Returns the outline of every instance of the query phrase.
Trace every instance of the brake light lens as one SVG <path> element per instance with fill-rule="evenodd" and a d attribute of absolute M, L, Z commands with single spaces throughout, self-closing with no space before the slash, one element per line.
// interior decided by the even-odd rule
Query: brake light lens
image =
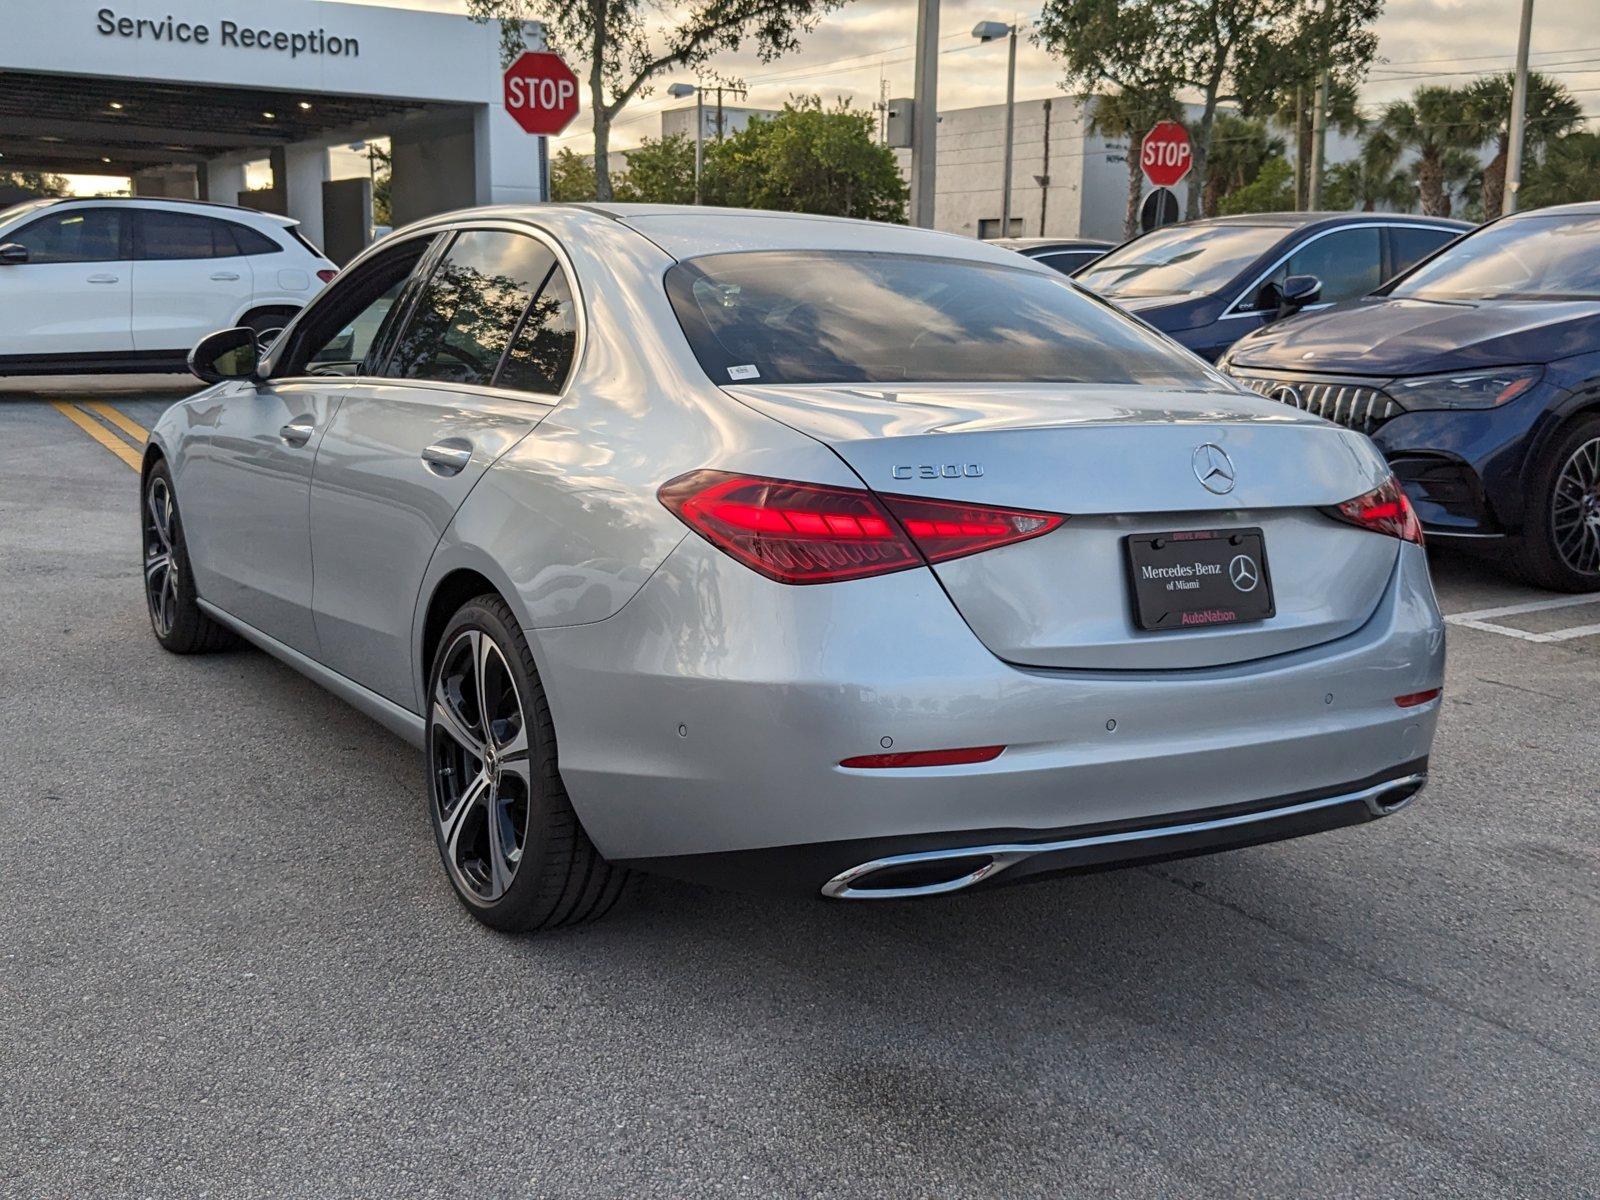
<path fill-rule="evenodd" d="M 317 277 L 324 283 L 331 283 L 337 274 L 337 269 L 325 268 L 316 270 Z"/>
<path fill-rule="evenodd" d="M 855 769 L 891 769 L 975 764 L 994 760 L 1004 751 L 1005 745 L 968 748 L 876 754 L 850 758 L 841 761 L 840 766 Z"/>
<path fill-rule="evenodd" d="M 672 479 L 657 491 L 661 502 L 702 537 L 762 575 L 786 584 L 826 583 L 890 573 L 971 554 L 1043 535 L 1062 524 L 1064 516 L 897 496 L 880 497 L 867 490 L 700 470 Z"/>
<path fill-rule="evenodd" d="M 1397 479 L 1392 475 L 1384 484 L 1370 492 L 1323 511 L 1341 521 L 1419 545 L 1424 542 L 1421 524 Z"/>

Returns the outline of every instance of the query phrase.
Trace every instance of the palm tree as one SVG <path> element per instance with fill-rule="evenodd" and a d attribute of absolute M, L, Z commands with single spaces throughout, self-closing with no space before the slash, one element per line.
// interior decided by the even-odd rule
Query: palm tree
<path fill-rule="evenodd" d="M 1386 105 L 1378 127 L 1403 150 L 1413 150 L 1417 157 L 1413 168 L 1419 188 L 1423 215 L 1449 216 L 1450 197 L 1446 179 L 1446 158 L 1451 150 L 1472 150 L 1481 144 L 1467 111 L 1467 93 L 1463 90 L 1442 86 L 1426 85 L 1417 88 L 1409 101 L 1395 101 Z"/>
<path fill-rule="evenodd" d="M 1373 130 L 1363 141 L 1360 152 L 1355 158 L 1330 168 L 1326 195 L 1330 207 L 1374 212 L 1381 206 L 1392 211 L 1410 211 L 1415 197 L 1415 188 L 1405 173 L 1397 168 L 1402 150 L 1394 139 L 1381 130 Z"/>
<path fill-rule="evenodd" d="M 1284 157 L 1285 141 L 1271 134 L 1264 122 L 1221 113 L 1216 120 L 1205 186 L 1204 211 L 1213 214 L 1221 212 L 1219 205 L 1222 199 L 1255 180 L 1265 162 L 1270 159 Z"/>
<path fill-rule="evenodd" d="M 1128 183 L 1123 237 L 1132 237 L 1138 230 L 1139 208 L 1142 189 L 1142 169 L 1139 159 L 1139 144 L 1146 133 L 1160 120 L 1181 120 L 1182 108 L 1171 93 L 1122 90 L 1116 93 L 1087 98 L 1092 104 L 1088 125 L 1089 132 L 1108 138 L 1125 138 L 1128 143 L 1127 161 Z"/>
<path fill-rule="evenodd" d="M 1479 78 L 1466 88 L 1468 116 L 1474 123 L 1479 142 L 1494 142 L 1496 153 L 1483 171 L 1482 190 L 1483 214 L 1487 220 L 1500 214 L 1508 163 L 1509 124 L 1515 75 L 1510 72 Z M 1563 83 L 1537 72 L 1528 75 L 1524 153 L 1536 153 L 1544 146 L 1577 128 L 1583 121 L 1583 110 Z"/>
<path fill-rule="evenodd" d="M 1549 143 L 1542 159 L 1531 168 L 1527 183 L 1519 196 L 1520 205 L 1527 208 L 1600 200 L 1600 133 L 1573 132 Z"/>
<path fill-rule="evenodd" d="M 1268 109 L 1272 122 L 1292 135 L 1296 153 L 1296 206 L 1303 210 L 1307 203 L 1308 166 L 1312 153 L 1315 80 L 1299 86 L 1287 86 L 1273 91 Z M 1369 122 L 1361 113 L 1356 85 L 1352 81 L 1335 79 L 1330 82 L 1325 102 L 1325 124 L 1328 129 L 1353 137 L 1364 133 Z"/>

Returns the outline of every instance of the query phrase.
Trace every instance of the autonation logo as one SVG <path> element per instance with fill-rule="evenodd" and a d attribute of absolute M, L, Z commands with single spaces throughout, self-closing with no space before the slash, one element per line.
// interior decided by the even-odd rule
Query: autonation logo
<path fill-rule="evenodd" d="M 214 27 L 204 22 L 179 20 L 170 15 L 157 19 L 120 15 L 112 8 L 101 8 L 96 15 L 96 30 L 102 36 L 194 46 L 217 45 L 226 47 L 282 52 L 295 59 L 303 54 L 359 58 L 359 39 L 334 35 L 321 28 L 288 31 L 241 24 L 232 20 L 219 20 Z"/>

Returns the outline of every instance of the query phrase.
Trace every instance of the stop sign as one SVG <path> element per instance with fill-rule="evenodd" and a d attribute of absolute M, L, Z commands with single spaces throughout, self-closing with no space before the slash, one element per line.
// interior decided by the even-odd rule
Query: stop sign
<path fill-rule="evenodd" d="M 578 114 L 578 82 L 576 76 L 559 55 L 545 51 L 525 51 L 504 72 L 504 101 L 506 109 L 527 133 L 541 135 L 559 134 Z"/>
<path fill-rule="evenodd" d="M 1148 132 L 1142 142 L 1140 162 L 1145 175 L 1156 187 L 1172 187 L 1191 170 L 1193 158 L 1192 147 L 1187 131 L 1176 121 L 1160 121 Z"/>

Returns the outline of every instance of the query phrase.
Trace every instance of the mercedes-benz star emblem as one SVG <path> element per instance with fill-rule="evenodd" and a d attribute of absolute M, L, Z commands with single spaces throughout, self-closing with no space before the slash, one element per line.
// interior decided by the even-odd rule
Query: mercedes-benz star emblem
<path fill-rule="evenodd" d="M 1258 570 L 1252 558 L 1245 554 L 1238 554 L 1229 563 L 1229 577 L 1235 588 L 1240 592 L 1247 593 L 1254 590 L 1260 580 Z"/>
<path fill-rule="evenodd" d="M 1303 407 L 1301 395 L 1297 387 L 1289 384 L 1281 384 L 1272 388 L 1268 394 L 1269 398 L 1284 404 L 1299 408 Z"/>
<path fill-rule="evenodd" d="M 1227 453 L 1214 443 L 1204 443 L 1195 448 L 1192 459 L 1192 465 L 1195 476 L 1204 487 L 1215 494 L 1227 494 L 1233 490 L 1235 483 L 1235 468 Z"/>

